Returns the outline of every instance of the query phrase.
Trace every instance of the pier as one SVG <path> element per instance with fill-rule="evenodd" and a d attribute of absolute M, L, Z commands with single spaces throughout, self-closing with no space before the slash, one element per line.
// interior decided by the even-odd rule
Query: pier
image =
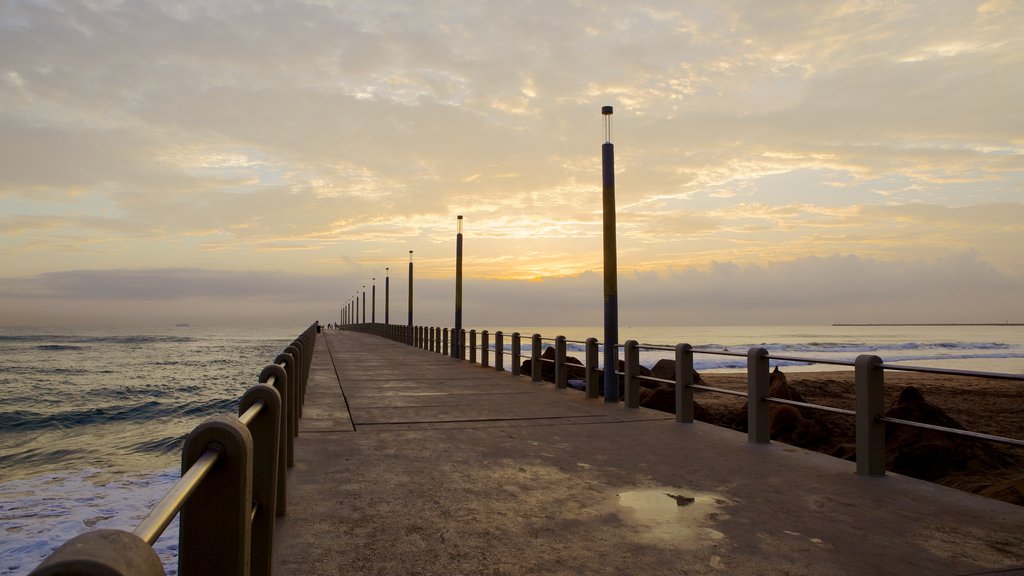
<path fill-rule="evenodd" d="M 890 574 L 911 575 L 1024 574 L 1024 508 L 890 473 L 884 476 L 857 475 L 854 463 L 777 443 L 751 443 L 745 434 L 700 422 L 678 423 L 672 415 L 588 398 L 584 393 L 451 358 L 444 354 L 353 331 L 328 331 L 317 335 L 295 450 L 295 467 L 289 471 L 288 513 L 277 522 L 273 561 L 276 574 Z"/>
<path fill-rule="evenodd" d="M 785 359 L 758 347 L 743 353 L 703 350 L 698 353 L 748 357 L 747 393 L 695 384 L 691 372 L 693 347 L 676 344 L 676 415 L 636 407 L 638 381 L 659 379 L 637 375 L 637 342 L 622 344 L 624 403 L 597 398 L 599 374 L 596 338 L 585 341 L 586 366 L 567 364 L 565 338 L 530 337 L 530 368 L 553 362 L 554 383 L 542 382 L 538 373 L 520 376 L 522 336 L 513 332 L 507 359 L 503 332 L 469 331 L 468 339 L 440 328 L 366 324 L 325 331 L 314 323 L 278 354 L 241 398 L 237 416 L 212 415 L 189 434 L 182 451 L 182 476 L 135 530 L 87 530 L 63 544 L 38 566 L 32 575 L 157 576 L 165 571 L 152 545 L 177 514 L 179 521 L 177 561 L 181 576 L 299 574 L 644 574 L 939 575 L 1024 574 L 1024 508 L 885 471 L 884 424 L 918 427 L 1019 446 L 1023 441 L 887 417 L 877 410 L 885 369 L 1023 380 L 1024 376 L 887 365 L 876 356 L 862 355 L 854 362 L 829 361 L 856 370 L 857 410 L 841 410 L 772 397 L 766 386 L 769 359 Z M 857 421 L 857 463 L 770 441 L 766 424 L 769 402 L 845 413 Z M 693 420 L 693 391 L 747 396 L 749 432 L 745 433 Z M 568 369 L 585 372 L 585 392 L 566 387 Z M 539 354 L 544 342 L 553 342 L 554 357 Z M 451 354 L 454 343 L 467 343 L 468 349 Z"/>

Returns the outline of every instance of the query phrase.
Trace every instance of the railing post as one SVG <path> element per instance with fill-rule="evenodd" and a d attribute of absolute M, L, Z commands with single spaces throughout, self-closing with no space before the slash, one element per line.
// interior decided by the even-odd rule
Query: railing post
<path fill-rule="evenodd" d="M 489 367 L 489 333 L 486 329 L 481 332 L 481 367 Z"/>
<path fill-rule="evenodd" d="M 505 371 L 504 366 L 504 343 L 503 332 L 499 330 L 495 332 L 494 361 L 495 371 L 500 372 Z"/>
<path fill-rule="evenodd" d="M 440 354 L 444 352 L 442 345 L 442 341 L 441 337 L 442 335 L 442 331 L 441 327 L 435 327 L 435 352 Z"/>
<path fill-rule="evenodd" d="M 29 576 L 62 576 L 69 575 L 92 576 L 163 576 L 165 573 L 159 557 L 149 544 L 134 534 L 122 530 L 100 529 L 81 534 L 67 541 L 47 557 L 36 569 L 31 572 Z"/>
<path fill-rule="evenodd" d="M 855 361 L 856 451 L 856 465 L 857 475 L 881 476 L 885 474 L 885 423 L 878 419 L 884 415 L 884 371 L 881 358 L 874 355 L 859 355 Z"/>
<path fill-rule="evenodd" d="M 285 369 L 276 364 L 283 358 L 289 357 L 283 354 L 278 356 L 274 363 L 267 366 L 260 373 L 258 381 L 265 384 L 272 375 L 274 379 L 274 386 L 282 400 L 279 419 L 278 458 L 276 489 L 277 489 L 275 513 L 277 517 L 284 517 L 287 507 L 287 496 L 286 467 L 290 466 L 288 462 L 293 460 L 291 439 L 286 432 L 289 428 L 288 421 L 289 416 L 287 407 L 288 389 L 288 378 Z"/>
<path fill-rule="evenodd" d="M 768 402 L 764 400 L 768 395 L 770 378 L 768 352 L 765 348 L 750 348 L 748 352 L 747 370 L 748 374 L 748 442 L 766 444 L 770 442 L 770 415 Z"/>
<path fill-rule="evenodd" d="M 449 356 L 449 329 L 444 327 L 443 332 L 441 353 Z"/>
<path fill-rule="evenodd" d="M 531 344 L 531 382 L 538 383 L 542 382 L 541 349 L 542 346 L 541 335 L 536 333 L 532 335 Z"/>
<path fill-rule="evenodd" d="M 637 377 L 639 365 L 639 349 L 637 341 L 633 340 L 627 340 L 624 346 L 624 368 L 625 404 L 627 408 L 639 408 L 639 381 Z"/>
<path fill-rule="evenodd" d="M 459 355 L 459 359 L 464 360 L 467 358 L 466 349 L 466 331 L 464 328 L 459 331 L 458 337 Z"/>
<path fill-rule="evenodd" d="M 565 389 L 567 385 L 566 350 L 566 340 L 564 336 L 558 335 L 555 340 L 555 387 L 558 389 Z"/>
<path fill-rule="evenodd" d="M 304 360 L 305 357 L 303 344 L 296 339 L 290 346 L 285 348 L 285 352 L 293 355 L 295 367 L 294 378 L 291 380 L 294 406 L 294 418 L 292 421 L 292 432 L 294 436 L 298 436 L 298 428 L 297 423 L 302 414 L 302 407 L 304 395 L 304 387 L 306 379 L 306 368 Z"/>
<path fill-rule="evenodd" d="M 511 339 L 511 374 L 518 377 L 521 373 L 521 365 L 522 361 L 521 354 L 521 336 L 519 332 L 513 332 Z"/>
<path fill-rule="evenodd" d="M 585 340 L 585 368 L 586 380 L 585 389 L 587 398 L 598 398 L 598 386 L 599 378 L 598 363 L 599 359 L 597 338 L 592 337 Z"/>
<path fill-rule="evenodd" d="M 693 377 L 693 358 L 692 345 L 681 343 L 675 347 L 675 386 L 676 422 L 683 423 L 690 423 L 694 422 Z"/>
<path fill-rule="evenodd" d="M 290 347 L 276 357 L 273 364 L 285 363 L 285 369 L 287 376 L 287 388 L 279 391 L 287 393 L 283 398 L 285 403 L 284 410 L 287 414 L 285 426 L 282 430 L 287 446 L 287 467 L 294 467 L 294 438 L 297 434 L 297 418 L 298 414 L 297 407 L 298 402 L 296 361 L 294 355 L 287 350 L 294 348 Z"/>
<path fill-rule="evenodd" d="M 476 329 L 471 329 L 469 333 L 469 361 L 475 365 L 477 357 L 476 336 Z"/>
<path fill-rule="evenodd" d="M 279 427 L 281 408 L 281 397 L 275 389 L 264 384 L 259 384 L 249 388 L 241 398 L 239 406 L 239 416 L 243 414 L 258 401 L 264 402 L 260 414 L 248 425 L 253 441 L 253 458 L 252 499 L 256 508 L 251 528 L 250 562 L 251 576 L 270 576 L 272 572 L 273 546 L 276 511 Z"/>
<path fill-rule="evenodd" d="M 179 519 L 179 575 L 186 576 L 210 574 L 243 576 L 249 574 L 253 464 L 252 460 L 253 444 L 249 430 L 235 416 L 215 415 L 203 422 L 190 433 L 183 448 L 182 469 L 183 474 L 210 448 L 221 452 L 213 471 L 200 483 L 181 508 Z"/>

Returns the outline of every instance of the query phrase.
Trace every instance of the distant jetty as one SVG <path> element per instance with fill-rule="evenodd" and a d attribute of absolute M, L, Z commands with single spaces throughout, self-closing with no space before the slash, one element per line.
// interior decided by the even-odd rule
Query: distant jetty
<path fill-rule="evenodd" d="M 913 326 L 928 327 L 959 326 L 1006 326 L 1015 327 L 1024 326 L 1024 323 L 1015 323 L 1005 322 L 1003 323 L 834 323 L 830 326 L 837 327 L 915 327 Z"/>

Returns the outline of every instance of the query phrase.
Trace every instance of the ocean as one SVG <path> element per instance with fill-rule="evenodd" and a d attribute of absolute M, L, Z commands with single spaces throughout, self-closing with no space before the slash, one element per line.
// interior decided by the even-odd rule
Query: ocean
<path fill-rule="evenodd" d="M 112 328 L 0 328 L 0 570 L 0 575 L 26 575 L 53 549 L 75 535 L 93 528 L 133 529 L 179 476 L 180 448 L 188 431 L 211 414 L 237 412 L 237 401 L 246 388 L 255 383 L 259 371 L 306 327 L 235 329 L 176 327 L 144 329 Z M 772 353 L 851 361 L 860 353 L 874 353 L 888 362 L 982 371 L 1024 373 L 1024 326 L 965 326 L 845 327 L 821 326 L 631 327 L 620 327 L 620 340 L 634 339 L 643 344 L 671 346 L 686 341 L 699 350 L 729 350 L 744 353 L 751 346 L 765 347 Z M 561 334 L 573 341 L 602 336 L 601 327 L 493 328 L 523 334 L 523 355 L 529 355 L 529 335 L 536 332 L 549 339 Z M 745 371 L 744 359 L 696 354 L 694 367 L 701 372 Z M 176 522 L 155 545 L 169 575 L 176 573 Z M 648 366 L 673 354 L 667 351 L 644 351 L 640 361 Z M 828 366 L 784 362 L 790 371 L 834 369 Z M 569 344 L 569 353 L 582 359 L 583 345 Z"/>

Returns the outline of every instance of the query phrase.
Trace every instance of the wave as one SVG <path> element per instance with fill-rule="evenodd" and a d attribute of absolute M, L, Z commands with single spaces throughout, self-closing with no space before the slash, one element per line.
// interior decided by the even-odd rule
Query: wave
<path fill-rule="evenodd" d="M 78 351 L 87 349 L 83 346 L 73 345 L 45 344 L 43 345 L 36 346 L 36 349 L 42 350 L 53 351 Z"/>
<path fill-rule="evenodd" d="M 129 452 L 148 454 L 171 454 L 180 452 L 180 450 L 188 436 L 188 433 L 175 436 L 171 436 L 142 442 L 126 447 Z"/>
<path fill-rule="evenodd" d="M 0 336 L 0 343 L 7 342 L 19 343 L 24 342 L 28 343 L 37 342 L 67 342 L 83 344 L 93 343 L 102 344 L 140 344 L 163 343 L 188 343 L 197 341 L 196 338 L 184 336 L 160 335 L 113 335 L 109 336 L 93 335 L 55 334 L 44 335 L 37 334 L 27 335 L 7 334 Z"/>
<path fill-rule="evenodd" d="M 96 424 L 104 424 L 128 422 L 144 422 L 162 418 L 197 417 L 232 411 L 233 407 L 237 407 L 237 398 L 184 402 L 162 402 L 151 400 L 136 404 L 95 407 L 67 410 L 61 412 L 43 413 L 30 410 L 18 410 L 0 411 L 0 432 L 9 431 L 31 431 L 55 428 L 68 429 Z"/>

